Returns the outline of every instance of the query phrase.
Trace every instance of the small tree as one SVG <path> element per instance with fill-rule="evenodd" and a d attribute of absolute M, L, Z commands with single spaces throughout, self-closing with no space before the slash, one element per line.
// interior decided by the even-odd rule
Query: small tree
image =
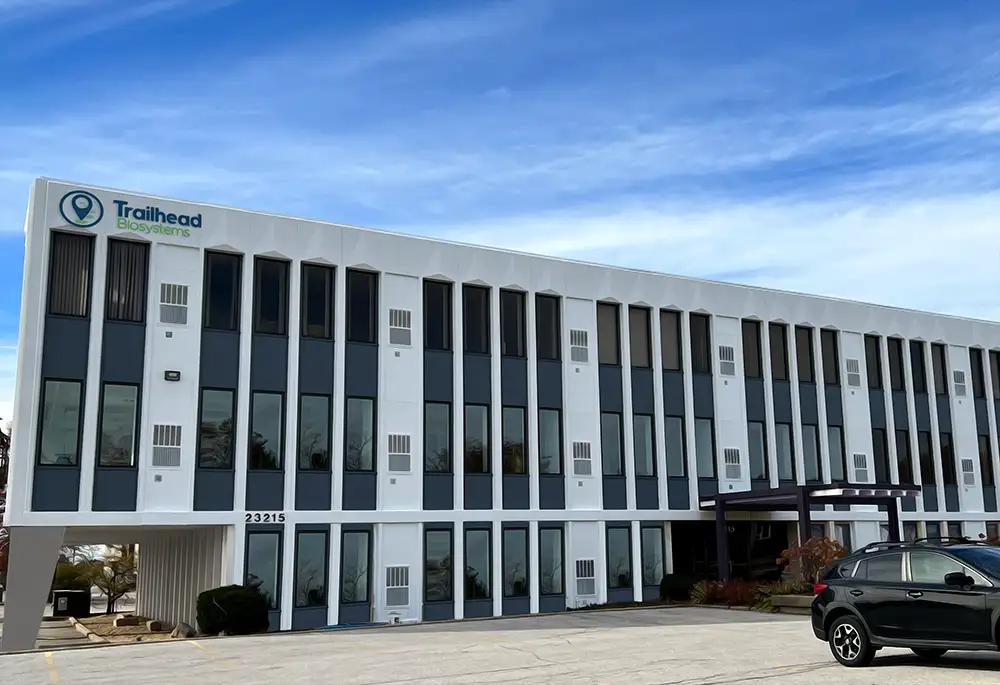
<path fill-rule="evenodd" d="M 106 613 L 110 614 L 114 612 L 116 602 L 126 594 L 136 589 L 137 571 L 135 548 L 130 545 L 112 547 L 107 558 L 95 560 L 91 562 L 93 584 L 107 597 L 107 604 Z"/>
<path fill-rule="evenodd" d="M 777 563 L 790 563 L 798 560 L 802 580 L 817 583 L 825 568 L 837 559 L 844 557 L 847 553 L 846 549 L 837 541 L 826 537 L 813 537 L 803 544 L 796 541 L 790 547 L 783 551 Z"/>

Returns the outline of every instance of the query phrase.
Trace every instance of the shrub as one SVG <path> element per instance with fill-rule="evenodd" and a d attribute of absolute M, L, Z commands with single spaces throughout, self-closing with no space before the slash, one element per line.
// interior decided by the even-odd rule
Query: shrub
<path fill-rule="evenodd" d="M 266 632 L 269 625 L 268 613 L 269 609 L 268 603 L 258 589 L 239 585 L 229 585 L 205 591 L 198 596 L 196 608 L 198 626 L 203 634 L 216 635 L 222 632 L 231 635 L 243 635 Z"/>
<path fill-rule="evenodd" d="M 715 581 L 704 580 L 695 584 L 691 590 L 690 595 L 690 600 L 696 604 L 716 604 L 722 602 L 722 596 L 721 592 L 722 584 Z"/>
<path fill-rule="evenodd" d="M 774 608 L 772 602 L 772 598 L 777 595 L 808 594 L 812 592 L 812 585 L 806 582 L 793 580 L 783 580 L 772 583 L 764 584 L 757 587 L 753 593 L 753 608 L 760 611 L 773 612 Z"/>
<path fill-rule="evenodd" d="M 824 537 L 814 537 L 802 544 L 796 542 L 782 553 L 777 563 L 790 563 L 797 560 L 800 566 L 801 580 L 813 583 L 818 582 L 825 568 L 838 559 L 846 556 L 847 551 L 838 541 Z"/>
<path fill-rule="evenodd" d="M 759 585 L 757 582 L 738 579 L 721 583 L 718 589 L 718 595 L 721 602 L 730 606 L 750 606 L 754 600 L 755 592 Z"/>
<path fill-rule="evenodd" d="M 680 575 L 668 574 L 661 579 L 659 595 L 661 600 L 684 601 L 689 599 L 692 589 L 697 582 L 696 579 Z"/>

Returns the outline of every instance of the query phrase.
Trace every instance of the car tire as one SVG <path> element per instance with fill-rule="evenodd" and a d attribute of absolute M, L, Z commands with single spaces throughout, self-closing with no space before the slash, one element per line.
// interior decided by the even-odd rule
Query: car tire
<path fill-rule="evenodd" d="M 849 614 L 836 619 L 831 626 L 828 633 L 828 641 L 832 654 L 838 662 L 847 667 L 862 667 L 870 665 L 875 655 L 876 650 L 871 641 L 865 628 L 858 618 Z"/>
<path fill-rule="evenodd" d="M 937 648 L 912 648 L 911 650 L 914 654 L 922 659 L 931 661 L 936 660 L 943 656 L 948 650 Z"/>

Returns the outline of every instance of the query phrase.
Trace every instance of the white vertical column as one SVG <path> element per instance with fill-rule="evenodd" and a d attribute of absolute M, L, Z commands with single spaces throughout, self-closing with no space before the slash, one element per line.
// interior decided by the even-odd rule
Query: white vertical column
<path fill-rule="evenodd" d="M 284 511 L 294 511 L 298 458 L 299 367 L 300 333 L 300 320 L 301 264 L 293 261 L 290 265 L 289 284 L 288 325 L 287 329 L 288 341 L 285 407 L 286 414 L 285 429 L 284 472 Z"/>
<path fill-rule="evenodd" d="M 503 500 L 503 465 L 502 456 L 503 434 L 502 413 L 503 409 L 501 385 L 502 380 L 501 355 L 500 287 L 491 287 L 489 291 L 490 295 L 490 310 L 491 380 L 490 445 L 493 505 L 494 510 L 502 510 Z"/>
<path fill-rule="evenodd" d="M 339 605 L 341 594 L 341 527 L 341 523 L 332 523 L 330 527 L 329 550 L 329 578 L 327 595 L 328 599 L 328 625 L 337 625 L 339 621 Z"/>
<path fill-rule="evenodd" d="M 668 497 L 669 493 L 666 454 L 665 433 L 665 414 L 663 390 L 662 330 L 660 324 L 660 315 L 658 309 L 652 309 L 650 315 L 651 358 L 653 373 L 654 403 L 654 451 L 656 462 L 656 471 L 658 479 L 659 510 L 667 510 L 669 506 Z"/>
<path fill-rule="evenodd" d="M 241 516 L 239 522 L 232 527 L 232 550 L 231 554 L 232 564 L 229 570 L 230 583 L 234 584 L 243 585 L 245 580 L 246 536 L 246 525 Z"/>
<path fill-rule="evenodd" d="M 674 564 L 672 544 L 672 523 L 668 521 L 664 523 L 664 574 L 672 574 L 674 571 Z"/>
<path fill-rule="evenodd" d="M 608 568 L 607 522 L 603 520 L 598 522 L 599 541 L 598 550 L 595 561 L 596 604 L 602 604 L 608 602 L 608 589 L 609 585 Z"/>
<path fill-rule="evenodd" d="M 634 601 L 639 602 L 643 601 L 644 570 L 642 560 L 642 547 L 641 524 L 639 521 L 631 521 L 631 537 L 632 541 L 631 550 L 631 563 L 633 570 L 632 576 L 633 582 L 633 595 Z"/>
<path fill-rule="evenodd" d="M 334 335 L 335 346 L 334 369 L 334 384 L 335 390 L 333 394 L 331 442 L 330 456 L 332 484 L 332 511 L 342 511 L 343 499 L 344 449 L 345 435 L 344 431 L 346 398 L 345 393 L 346 335 L 346 269 L 342 266 L 337 266 L 335 273 L 336 284 L 334 291 L 335 302 Z"/>
<path fill-rule="evenodd" d="M 776 443 L 776 427 L 774 410 L 773 381 L 770 346 L 769 324 L 766 320 L 760 322 L 761 332 L 762 364 L 766 426 L 765 432 L 768 466 L 771 488 L 777 488 L 779 484 L 778 469 L 778 459 Z"/>
<path fill-rule="evenodd" d="M 502 604 L 504 589 L 503 548 L 502 523 L 499 519 L 492 522 L 492 553 L 491 557 L 492 573 L 492 582 L 493 616 L 502 616 Z"/>
<path fill-rule="evenodd" d="M 290 630 L 292 626 L 292 619 L 294 604 L 295 562 L 296 532 L 294 523 L 286 522 L 282 531 L 281 556 L 279 560 L 281 571 L 281 584 L 278 589 L 281 610 L 279 623 L 281 630 Z"/>
<path fill-rule="evenodd" d="M 529 502 L 530 510 L 539 511 L 539 489 L 540 451 L 538 418 L 539 414 L 538 401 L 538 376 L 536 316 L 536 294 L 528 291 L 525 295 L 525 317 L 527 373 L 527 394 L 528 406 L 526 410 L 527 432 L 527 461 L 526 466 L 529 477 L 530 497 Z M 538 594 L 533 592 L 533 598 Z"/>
<path fill-rule="evenodd" d="M 792 415 L 793 450 L 795 462 L 796 478 L 797 484 L 804 485 L 806 481 L 805 472 L 805 465 L 798 372 L 797 344 L 794 325 L 790 324 L 785 326 L 786 340 L 786 349 L 788 358 L 786 363 L 790 388 Z"/>
<path fill-rule="evenodd" d="M 634 421 L 632 396 L 629 311 L 629 306 L 627 302 L 623 302 L 620 306 L 619 334 L 621 343 L 620 348 L 620 356 L 623 384 L 623 400 L 621 422 L 621 428 L 623 435 L 623 474 L 626 480 L 626 509 L 633 512 L 636 508 L 636 481 L 634 451 Z"/>
<path fill-rule="evenodd" d="M 239 322 L 240 336 L 240 356 L 238 389 L 237 393 L 236 434 L 233 457 L 235 473 L 234 496 L 234 512 L 245 512 L 249 432 L 251 419 L 250 408 L 250 383 L 253 319 L 253 298 L 254 258 L 252 254 L 243 255 L 241 297 L 241 310 Z"/>
<path fill-rule="evenodd" d="M 460 518 L 454 522 L 453 541 L 453 555 L 454 619 L 459 620 L 464 618 L 465 584 L 465 567 L 464 554 L 465 548 L 464 522 Z"/>
<path fill-rule="evenodd" d="M 83 409 L 80 419 L 83 423 L 80 447 L 80 471 L 79 512 L 92 512 L 94 480 L 98 446 L 98 425 L 100 414 L 101 390 L 102 383 L 100 374 L 103 343 L 105 279 L 107 258 L 107 239 L 103 236 L 98 236 L 94 241 L 94 256 L 91 275 L 92 287 L 90 307 L 90 327 L 88 349 L 88 376 L 85 386 L 83 401 Z"/>
<path fill-rule="evenodd" d="M 464 420 L 465 416 L 464 399 L 464 336 L 463 315 L 464 309 L 463 286 L 460 282 L 452 285 L 452 339 L 453 361 L 453 388 L 452 429 L 453 437 L 452 462 L 454 502 L 454 511 L 464 510 Z M 461 572 L 460 580 L 464 591 L 464 567 L 456 569 L 456 573 Z M 460 610 L 456 600 L 456 613 Z"/>
<path fill-rule="evenodd" d="M 688 508 L 698 512 L 700 499 L 696 451 L 693 379 L 693 367 L 691 355 L 690 311 L 680 312 L 681 349 L 680 353 L 683 376 L 684 403 L 685 407 L 684 416 L 685 434 L 684 438 L 687 467 L 690 503 Z M 602 537 L 605 530 L 602 526 Z"/>
<path fill-rule="evenodd" d="M 899 484 L 898 455 L 895 434 L 895 422 L 891 380 L 891 370 L 888 349 L 888 337 L 879 335 L 879 352 L 882 375 L 881 383 L 886 425 L 886 446 L 890 481 L 895 484 Z"/>
<path fill-rule="evenodd" d="M 530 600 L 529 602 L 530 612 L 534 614 L 539 612 L 540 595 L 540 556 L 539 533 L 539 523 L 537 520 L 529 522 L 528 537 L 528 564 L 529 594 Z"/>

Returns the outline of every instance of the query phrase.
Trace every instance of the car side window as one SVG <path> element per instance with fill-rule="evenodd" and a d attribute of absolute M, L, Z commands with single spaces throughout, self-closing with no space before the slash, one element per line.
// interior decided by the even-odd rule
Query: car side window
<path fill-rule="evenodd" d="M 880 582 L 900 582 L 902 578 L 902 554 L 894 553 L 872 557 L 864 561 L 854 578 Z"/>
<path fill-rule="evenodd" d="M 910 552 L 910 574 L 912 582 L 944 585 L 944 578 L 948 573 L 957 572 L 964 572 L 965 566 L 957 561 L 945 555 L 922 551 L 922 552 Z"/>

